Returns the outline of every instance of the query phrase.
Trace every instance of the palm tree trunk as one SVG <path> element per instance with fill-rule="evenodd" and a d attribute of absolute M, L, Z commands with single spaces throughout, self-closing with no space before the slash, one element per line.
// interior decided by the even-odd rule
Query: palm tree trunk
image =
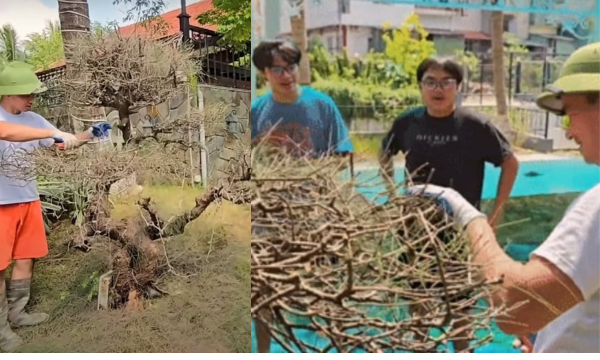
<path fill-rule="evenodd" d="M 492 11 L 491 17 L 492 27 L 492 54 L 493 76 L 493 84 L 496 101 L 497 117 L 497 127 L 503 132 L 505 136 L 511 136 L 511 127 L 508 118 L 508 111 L 505 81 L 504 56 L 504 44 L 503 40 L 504 28 L 504 16 L 502 11 Z"/>
<path fill-rule="evenodd" d="M 66 74 L 67 78 L 72 78 L 82 75 L 74 73 L 74 70 L 70 64 L 73 58 L 72 53 L 72 46 L 74 40 L 81 36 L 86 36 L 90 34 L 90 26 L 89 9 L 87 0 L 67 1 L 69 0 L 57 0 L 58 2 L 60 28 L 62 36 L 66 67 Z M 71 107 L 67 113 L 76 113 L 78 117 L 91 119 L 93 115 L 101 109 L 85 108 L 76 109 Z M 72 119 L 69 119 L 71 130 L 77 132 L 82 131 L 84 125 Z"/>
<path fill-rule="evenodd" d="M 301 51 L 302 55 L 301 61 L 299 65 L 299 84 L 304 85 L 309 85 L 311 81 L 310 72 L 310 64 L 308 52 L 308 44 L 306 26 L 306 0 L 305 0 L 301 3 L 298 15 L 290 17 L 292 33 L 292 38 Z"/>
<path fill-rule="evenodd" d="M 70 57 L 69 44 L 78 36 L 86 35 L 90 33 L 90 26 L 89 9 L 87 0 L 70 1 L 62 0 L 57 0 L 58 2 L 60 25 L 67 64 Z"/>

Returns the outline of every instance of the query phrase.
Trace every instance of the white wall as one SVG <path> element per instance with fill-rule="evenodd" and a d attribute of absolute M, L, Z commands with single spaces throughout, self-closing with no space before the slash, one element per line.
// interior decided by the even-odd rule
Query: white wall
<path fill-rule="evenodd" d="M 421 23 L 428 29 L 433 29 L 449 31 L 475 31 L 479 32 L 484 31 L 483 24 L 482 11 L 476 10 L 465 10 L 462 16 L 460 13 L 449 13 L 437 12 L 438 16 L 433 12 L 429 13 L 424 11 L 422 13 L 418 13 Z"/>
<path fill-rule="evenodd" d="M 326 49 L 330 51 L 340 50 L 342 46 L 341 31 L 338 31 L 337 27 L 333 28 L 310 30 L 308 32 L 309 42 L 315 39 L 315 38 L 319 38 L 324 45 Z"/>
<path fill-rule="evenodd" d="M 338 12 L 338 0 L 320 0 L 319 4 L 314 4 L 313 0 L 303 0 L 307 2 L 307 16 L 306 20 L 308 29 L 325 27 L 339 24 L 340 20 Z"/>
<path fill-rule="evenodd" d="M 368 1 L 355 0 L 351 0 L 350 5 L 350 14 L 342 14 L 342 23 L 346 25 L 351 25 L 373 27 L 381 27 L 384 23 L 389 22 L 393 26 L 399 26 L 410 14 L 413 10 L 414 6 L 410 5 L 373 3 Z M 323 0 L 324 2 L 329 1 L 334 2 L 334 0 Z"/>
<path fill-rule="evenodd" d="M 322 0 L 317 4 L 313 3 L 313 0 L 306 0 L 306 11 L 305 18 L 307 29 L 312 29 L 336 25 L 340 23 L 338 12 L 338 0 Z M 279 0 L 281 3 L 281 8 L 280 25 L 281 33 L 290 33 L 291 31 L 290 19 L 291 13 L 291 9 L 287 0 Z"/>
<path fill-rule="evenodd" d="M 369 50 L 367 45 L 369 44 L 368 40 L 371 36 L 372 31 L 371 28 L 363 27 L 359 27 L 355 28 L 349 28 L 348 31 L 347 48 L 347 52 L 350 57 L 361 56 L 367 54 Z"/>

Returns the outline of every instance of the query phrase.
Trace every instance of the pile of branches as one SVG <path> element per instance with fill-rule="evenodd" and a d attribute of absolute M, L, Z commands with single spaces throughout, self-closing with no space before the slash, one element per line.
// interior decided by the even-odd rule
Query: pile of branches
<path fill-rule="evenodd" d="M 403 351 L 420 352 L 440 351 L 441 345 L 459 338 L 466 327 L 469 340 L 474 340 L 476 330 L 489 329 L 491 321 L 502 309 L 482 307 L 480 300 L 485 299 L 495 284 L 481 279 L 479 267 L 469 261 L 467 243 L 435 201 L 419 196 L 393 196 L 383 205 L 375 205 L 356 192 L 356 184 L 344 177 L 346 159 L 332 158 L 321 160 L 294 159 L 281 155 L 264 155 L 255 150 L 252 196 L 251 283 L 251 314 L 254 319 L 264 324 L 273 338 L 289 352 L 352 352 L 356 351 L 381 352 Z M 327 340 L 328 346 L 317 346 L 314 341 L 303 337 L 307 330 Z M 411 316 L 405 312 L 408 306 L 419 308 L 418 315 Z M 487 337 L 472 346 L 479 346 L 491 338 Z"/>
<path fill-rule="evenodd" d="M 195 207 L 169 219 L 161 219 L 150 197 L 138 200 L 139 216 L 129 219 L 118 220 L 111 218 L 110 188 L 116 182 L 131 175 L 150 174 L 181 184 L 190 179 L 191 168 L 185 152 L 197 146 L 195 141 L 190 142 L 180 138 L 176 141 L 169 140 L 176 128 L 171 124 L 166 124 L 162 127 L 157 127 L 154 134 L 135 141 L 137 147 L 127 150 L 118 150 L 110 145 L 105 146 L 87 147 L 65 151 L 55 147 L 38 149 L 31 152 L 17 152 L 0 157 L 0 173 L 24 185 L 40 177 L 48 178 L 60 183 L 84 184 L 91 189 L 84 213 L 84 219 L 76 236 L 70 240 L 70 247 L 86 251 L 92 251 L 99 242 L 108 241 L 119 246 L 113 246 L 114 307 L 123 307 L 132 296 L 156 294 L 154 283 L 162 272 L 172 269 L 165 268 L 165 255 L 160 240 L 184 233 L 185 225 L 198 218 L 213 202 L 228 201 L 238 204 L 250 203 L 249 183 L 251 166 L 248 148 L 240 149 L 241 157 L 231 165 L 227 180 L 216 186 L 208 189 L 195 199 Z M 197 118 L 174 120 L 180 127 L 196 127 Z"/>

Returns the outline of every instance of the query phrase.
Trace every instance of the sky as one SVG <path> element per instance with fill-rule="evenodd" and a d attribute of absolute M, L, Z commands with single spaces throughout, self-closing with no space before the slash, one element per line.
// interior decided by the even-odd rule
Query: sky
<path fill-rule="evenodd" d="M 9 23 L 15 28 L 20 39 L 24 40 L 28 34 L 42 31 L 47 23 L 47 20 L 58 21 L 58 4 L 57 0 L 0 0 L 0 26 Z M 97 21 L 104 24 L 110 21 L 117 21 L 122 25 L 127 7 L 123 5 L 116 6 L 112 4 L 113 0 L 88 0 L 90 16 L 92 22 Z M 166 4 L 165 12 L 181 7 L 181 0 L 164 0 Z M 187 0 L 187 5 L 198 2 L 198 0 Z"/>

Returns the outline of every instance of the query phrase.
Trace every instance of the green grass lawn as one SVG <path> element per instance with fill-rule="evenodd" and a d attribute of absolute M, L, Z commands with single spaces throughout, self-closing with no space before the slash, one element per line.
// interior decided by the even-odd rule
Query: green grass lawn
<path fill-rule="evenodd" d="M 553 195 L 513 198 L 509 199 L 505 209 L 503 225 L 498 230 L 497 235 L 499 240 L 503 245 L 510 244 L 539 244 L 545 240 L 550 234 L 553 229 L 559 222 L 570 203 L 580 194 L 566 194 L 564 195 Z M 482 209 L 489 209 L 493 204 L 489 201 L 484 201 L 482 205 Z"/>

